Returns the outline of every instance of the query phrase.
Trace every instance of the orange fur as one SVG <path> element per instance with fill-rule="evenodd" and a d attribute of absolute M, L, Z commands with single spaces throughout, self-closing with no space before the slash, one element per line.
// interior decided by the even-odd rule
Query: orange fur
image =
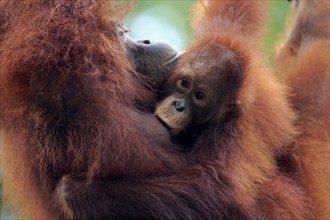
<path fill-rule="evenodd" d="M 201 139 L 197 145 L 202 146 L 188 155 L 190 163 L 186 163 L 186 156 L 162 147 L 154 139 L 163 133 L 154 132 L 159 126 L 150 115 L 142 115 L 135 110 L 134 101 L 141 91 L 126 71 L 131 68 L 115 35 L 112 24 L 120 10 L 105 0 L 56 0 L 0 0 L 0 101 L 0 123 L 3 140 L 0 158 L 5 197 L 13 209 L 19 208 L 20 217 L 37 219 L 108 218 L 177 219 L 217 219 L 221 218 L 254 219 L 301 219 L 310 218 L 309 211 L 313 212 L 315 219 L 329 216 L 328 203 L 328 162 L 329 97 L 321 96 L 329 89 L 328 32 L 324 32 L 329 23 L 321 23 L 320 34 L 311 36 L 303 32 L 299 47 L 289 41 L 283 49 L 278 59 L 285 80 L 295 93 L 291 101 L 298 115 L 298 120 L 288 101 L 288 88 L 277 80 L 264 66 L 263 56 L 256 50 L 264 19 L 264 1 L 209 1 L 204 12 L 195 21 L 197 36 L 224 44 L 238 55 L 244 69 L 244 81 L 237 94 L 241 103 L 239 120 L 228 133 L 216 133 L 206 139 Z M 321 2 L 315 10 L 329 10 L 329 4 Z M 309 22 L 310 15 L 301 10 L 300 14 Z M 276 157 L 280 158 L 282 171 L 277 169 Z M 298 25 L 295 30 L 305 30 Z M 314 206 L 310 209 L 308 199 Z"/>
<path fill-rule="evenodd" d="M 300 186 L 289 177 L 279 171 L 276 161 L 276 157 L 286 151 L 286 146 L 294 142 L 298 131 L 294 125 L 296 116 L 289 103 L 289 89 L 284 85 L 266 68 L 263 57 L 255 47 L 259 44 L 265 12 L 265 2 L 259 1 L 209 1 L 199 9 L 199 16 L 195 19 L 194 23 L 197 34 L 197 42 L 189 47 L 179 62 L 177 72 L 172 73 L 173 79 L 180 79 L 180 69 L 188 69 L 197 75 L 199 70 L 195 70 L 191 60 L 195 60 L 201 66 L 200 53 L 212 53 L 212 45 L 222 45 L 235 54 L 242 67 L 242 83 L 238 89 L 237 99 L 240 103 L 238 120 L 230 118 L 211 126 L 197 135 L 190 157 L 192 161 L 203 163 L 209 159 L 220 160 L 222 165 L 214 168 L 230 174 L 229 178 L 234 192 L 232 196 L 237 203 L 251 219 L 306 219 L 311 217 L 308 199 Z M 216 109 L 222 106 L 212 106 Z M 170 85 L 175 84 L 170 80 Z M 237 91 L 226 91 L 232 93 Z"/>
<path fill-rule="evenodd" d="M 212 128 L 201 133 L 197 139 L 195 148 L 190 155 L 192 161 L 199 161 L 203 163 L 206 158 L 218 160 L 224 165 L 214 168 L 230 174 L 230 181 L 234 191 L 233 195 L 236 202 L 253 219 L 307 219 L 310 215 L 308 201 L 300 187 L 293 181 L 278 171 L 276 163 L 276 156 L 284 152 L 287 145 L 293 142 L 296 135 L 296 129 L 293 124 L 295 120 L 295 115 L 288 102 L 288 89 L 277 80 L 265 66 L 263 58 L 254 50 L 249 38 L 229 35 L 225 30 L 220 33 L 216 32 L 206 34 L 187 50 L 187 56 L 192 51 L 209 44 L 221 44 L 236 54 L 243 67 L 243 81 L 238 92 L 237 99 L 240 103 L 239 108 L 239 119 L 227 119 L 235 122 L 220 122 L 218 130 Z M 184 56 L 178 65 L 185 60 Z"/>
<path fill-rule="evenodd" d="M 296 125 L 299 135 L 295 140 L 295 142 L 288 150 L 283 159 L 284 168 L 298 183 L 302 185 L 311 201 L 313 207 L 312 211 L 315 219 L 330 219 L 330 205 L 329 201 L 330 195 L 330 187 L 329 136 L 330 117 L 329 92 L 330 28 L 330 3 L 327 1 L 299 1 L 295 7 L 295 17 L 288 38 L 281 48 L 277 55 L 277 67 L 285 83 L 292 87 L 293 95 L 291 101 L 294 108 L 298 115 Z"/>
<path fill-rule="evenodd" d="M 266 1 L 255 1 L 237 0 L 233 1 L 229 0 L 224 0 L 212 1 L 200 0 L 197 5 L 196 10 L 197 16 L 194 16 L 192 24 L 194 28 L 197 37 L 205 36 L 205 34 L 210 33 L 220 33 L 224 31 L 233 35 L 238 35 L 246 37 L 254 40 L 248 41 L 251 43 L 255 43 L 259 46 L 260 38 L 262 35 L 264 27 L 266 11 Z M 233 26 L 233 20 L 237 23 Z M 237 4 L 241 4 L 238 9 Z"/>
<path fill-rule="evenodd" d="M 40 219 L 61 218 L 63 212 L 55 208 L 57 204 L 53 200 L 53 192 L 59 179 L 64 175 L 69 174 L 89 180 L 96 177 L 125 175 L 132 176 L 143 176 L 161 172 L 166 169 L 163 160 L 157 156 L 162 150 L 155 151 L 151 146 L 157 145 L 140 129 L 138 120 L 158 120 L 136 113 L 139 117 L 134 116 L 134 99 L 138 96 L 142 99 L 139 85 L 135 84 L 132 77 L 126 72 L 132 68 L 126 59 L 115 31 L 114 21 L 122 11 L 115 4 L 105 0 L 91 1 L 78 0 L 70 2 L 64 0 L 54 1 L 50 0 L 42 1 L 0 0 L 1 21 L 0 32 L 0 70 L 0 124 L 3 135 L 4 143 L 1 147 L 1 166 L 4 194 L 7 203 L 12 205 L 14 210 L 19 207 L 19 217 Z M 175 155 L 165 152 L 161 157 L 172 156 L 166 161 L 171 171 L 170 161 L 175 161 Z"/>

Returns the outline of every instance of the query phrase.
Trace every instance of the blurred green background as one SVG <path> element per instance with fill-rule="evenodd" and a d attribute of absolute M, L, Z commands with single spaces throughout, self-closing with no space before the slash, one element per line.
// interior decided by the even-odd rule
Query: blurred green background
<path fill-rule="evenodd" d="M 181 50 L 183 50 L 189 42 L 193 41 L 192 32 L 189 21 L 194 16 L 192 8 L 195 2 L 194 0 L 161 0 L 155 1 L 141 0 L 143 1 L 138 1 L 133 11 L 124 21 L 125 25 L 130 31 L 130 35 L 135 39 L 164 40 L 171 43 Z M 273 53 L 274 43 L 283 33 L 284 26 L 287 11 L 291 4 L 286 0 L 268 0 L 268 12 L 267 27 L 264 40 L 264 51 L 267 57 L 269 64 L 271 64 L 271 56 Z"/>
<path fill-rule="evenodd" d="M 127 17 L 124 22 L 125 26 L 130 30 L 130 34 L 133 38 L 138 39 L 163 40 L 167 41 L 171 43 L 181 50 L 184 50 L 187 44 L 193 40 L 192 35 L 192 31 L 188 20 L 194 16 L 191 9 L 195 1 L 193 0 L 170 0 L 172 1 L 161 0 L 155 1 L 139 0 L 133 10 Z M 271 59 L 275 41 L 280 37 L 283 32 L 286 14 L 290 4 L 287 0 L 269 0 L 269 16 L 267 22 L 266 34 L 264 40 L 264 51 L 267 57 L 269 65 L 272 65 Z M 0 199 L 0 219 L 8 219 L 9 217 L 8 213 L 1 212 L 1 196 Z M 0 185 L 0 192 L 1 190 L 1 183 Z"/>

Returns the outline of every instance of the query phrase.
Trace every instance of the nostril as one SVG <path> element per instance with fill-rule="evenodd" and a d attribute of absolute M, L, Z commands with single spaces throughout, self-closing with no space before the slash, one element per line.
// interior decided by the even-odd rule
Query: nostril
<path fill-rule="evenodd" d="M 173 105 L 175 105 L 176 110 L 180 112 L 184 111 L 185 107 L 184 101 L 182 100 L 178 100 L 174 101 Z"/>
<path fill-rule="evenodd" d="M 146 44 L 151 44 L 150 40 L 141 40 L 137 42 L 141 43 Z"/>

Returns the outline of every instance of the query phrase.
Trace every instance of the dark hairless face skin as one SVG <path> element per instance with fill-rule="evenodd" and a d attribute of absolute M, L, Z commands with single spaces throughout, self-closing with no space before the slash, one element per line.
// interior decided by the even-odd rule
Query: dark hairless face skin
<path fill-rule="evenodd" d="M 177 66 L 165 84 L 165 97 L 162 102 L 158 105 L 155 114 L 167 127 L 171 129 L 173 135 L 177 136 L 183 132 L 190 132 L 197 128 L 214 124 L 218 124 L 224 117 L 227 113 L 232 111 L 238 103 L 234 97 L 240 85 L 242 76 L 240 63 L 234 52 L 231 51 L 222 45 L 213 43 L 193 48 L 183 55 Z"/>
<path fill-rule="evenodd" d="M 179 50 L 169 43 L 162 41 L 155 42 L 148 40 L 134 40 L 128 36 L 127 31 L 124 27 L 118 25 L 118 34 L 121 40 L 126 52 L 127 57 L 133 64 L 135 68 L 138 73 L 142 74 L 142 78 L 144 82 L 149 87 L 155 89 L 159 89 L 167 78 L 179 59 L 181 54 Z"/>

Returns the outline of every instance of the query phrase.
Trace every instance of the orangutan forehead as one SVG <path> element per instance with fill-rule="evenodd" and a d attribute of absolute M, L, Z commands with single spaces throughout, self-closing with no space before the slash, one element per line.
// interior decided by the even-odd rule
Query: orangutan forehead
<path fill-rule="evenodd" d="M 196 52 L 194 51 L 185 58 L 187 59 L 183 59 L 181 63 L 181 71 L 202 77 L 208 76 L 209 77 L 217 77 L 222 74 L 226 72 L 231 72 L 232 69 L 236 68 L 239 62 L 235 54 L 229 50 L 225 49 L 220 51 L 214 52 L 209 51 L 209 53 L 206 51 L 198 51 Z"/>

